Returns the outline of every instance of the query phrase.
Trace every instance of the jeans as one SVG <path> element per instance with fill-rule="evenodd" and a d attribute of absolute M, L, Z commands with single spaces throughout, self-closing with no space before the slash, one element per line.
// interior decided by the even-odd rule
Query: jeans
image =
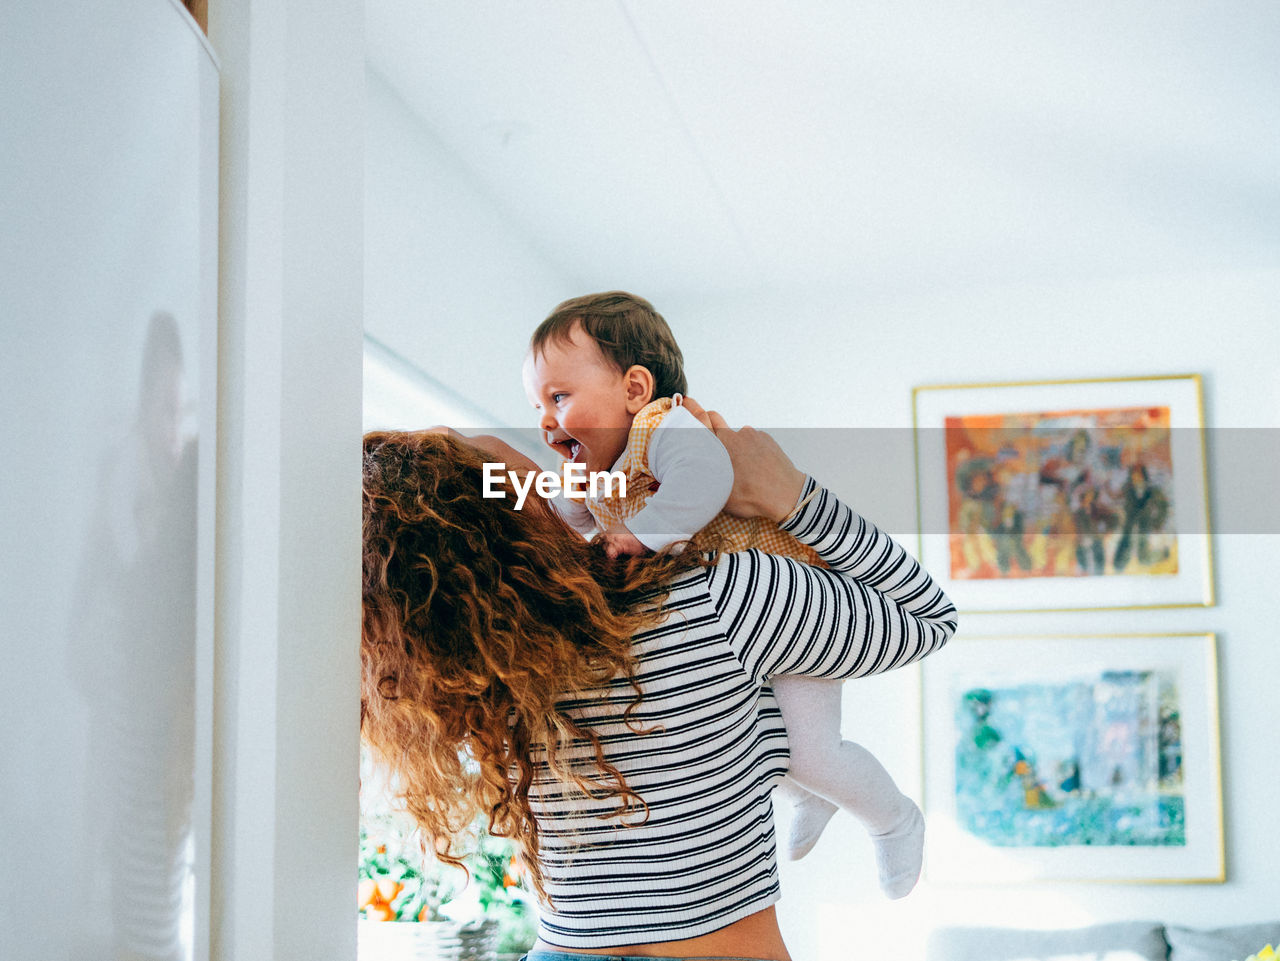
<path fill-rule="evenodd" d="M 583 954 L 553 951 L 534 950 L 524 956 L 520 961 L 760 961 L 760 959 L 718 956 L 712 957 L 702 956 L 694 958 L 661 958 L 645 957 Z"/>

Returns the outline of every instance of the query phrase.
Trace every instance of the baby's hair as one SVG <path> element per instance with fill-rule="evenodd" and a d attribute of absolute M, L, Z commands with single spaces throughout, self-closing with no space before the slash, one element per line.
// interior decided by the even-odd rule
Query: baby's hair
<path fill-rule="evenodd" d="M 688 392 L 682 354 L 667 323 L 647 300 L 625 292 L 615 291 L 583 296 L 564 301 L 540 324 L 531 337 L 530 350 L 535 356 L 541 353 L 549 342 L 568 342 L 576 324 L 597 343 L 606 358 L 624 372 L 634 365 L 645 367 L 652 373 L 655 383 L 654 397 L 667 397 Z"/>

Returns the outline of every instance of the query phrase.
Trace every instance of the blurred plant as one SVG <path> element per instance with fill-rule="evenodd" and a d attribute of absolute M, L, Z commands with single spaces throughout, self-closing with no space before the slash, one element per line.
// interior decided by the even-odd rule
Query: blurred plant
<path fill-rule="evenodd" d="M 457 894 L 459 887 L 443 866 L 431 859 L 388 817 L 366 820 L 361 827 L 358 896 L 358 911 L 365 919 L 380 921 L 412 921 L 445 920 L 440 908 Z"/>
<path fill-rule="evenodd" d="M 531 947 L 536 937 L 537 916 L 532 900 L 523 885 L 513 843 L 490 835 L 479 821 L 474 827 L 475 849 L 464 861 L 466 872 L 437 861 L 423 846 L 419 834 L 405 815 L 392 809 L 382 797 L 368 796 L 362 804 L 358 894 L 358 911 L 361 918 L 378 921 L 490 921 L 498 924 L 498 953 L 520 953 Z"/>
<path fill-rule="evenodd" d="M 465 861 L 477 888 L 479 903 L 485 917 L 496 921 L 499 925 L 499 942 L 497 948 L 499 953 L 520 953 L 531 947 L 536 938 L 537 919 L 528 891 L 524 887 L 513 843 L 506 839 L 492 836 L 480 825 L 478 829 L 478 844 L 476 852 Z"/>

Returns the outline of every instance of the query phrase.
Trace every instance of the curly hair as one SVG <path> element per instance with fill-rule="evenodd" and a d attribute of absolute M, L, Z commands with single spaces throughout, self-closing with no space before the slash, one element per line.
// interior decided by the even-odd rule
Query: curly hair
<path fill-rule="evenodd" d="M 518 512 L 512 499 L 482 497 L 482 453 L 461 439 L 435 432 L 377 432 L 365 434 L 363 478 L 363 587 L 361 732 L 365 741 L 395 774 L 396 791 L 441 861 L 460 865 L 455 843 L 481 815 L 494 835 L 515 839 L 535 890 L 546 898 L 538 857 L 539 831 L 528 797 L 539 765 L 595 800 L 618 799 L 617 817 L 648 810 L 604 753 L 598 737 L 558 705 L 619 677 L 629 681 L 640 701 L 631 635 L 661 619 L 665 585 L 676 574 L 713 560 L 695 550 L 611 561 L 601 545 L 585 542 L 535 496 Z M 576 742 L 594 751 L 594 771 L 566 763 L 560 753 Z"/>

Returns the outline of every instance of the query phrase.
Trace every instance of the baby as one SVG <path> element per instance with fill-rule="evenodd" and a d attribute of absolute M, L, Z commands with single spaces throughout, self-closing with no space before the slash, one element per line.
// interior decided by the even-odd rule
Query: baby
<path fill-rule="evenodd" d="M 666 322 L 647 301 L 626 293 L 614 292 L 576 298 L 560 304 L 534 333 L 524 367 L 525 389 L 538 412 L 546 442 L 568 462 L 585 464 L 586 472 L 621 471 L 627 477 L 626 494 L 586 499 L 558 498 L 552 503 L 568 523 L 586 537 L 602 536 L 610 556 L 643 554 L 683 542 L 714 544 L 731 552 L 753 548 L 823 566 L 813 551 L 763 518 L 746 520 L 721 513 L 734 482 L 728 454 L 714 435 L 680 404 L 686 385 L 682 355 Z M 889 898 L 902 898 L 916 885 L 922 861 L 924 822 L 918 806 L 899 791 L 886 769 L 864 748 L 840 738 L 841 681 L 777 676 L 771 682 L 786 724 L 791 755 L 788 793 L 794 804 L 788 856 L 798 860 L 813 847 L 837 805 L 861 820 L 873 839 L 881 888 Z"/>

